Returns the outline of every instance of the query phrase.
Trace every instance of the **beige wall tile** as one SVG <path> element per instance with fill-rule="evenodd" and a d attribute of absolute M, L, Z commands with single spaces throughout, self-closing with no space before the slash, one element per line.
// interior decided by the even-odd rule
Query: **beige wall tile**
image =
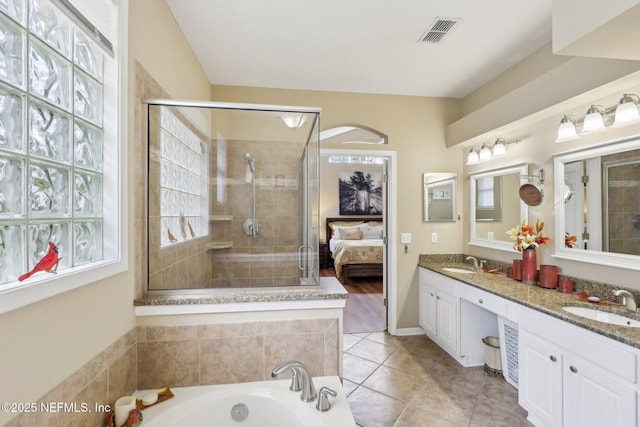
<path fill-rule="evenodd" d="M 155 342 L 139 343 L 138 348 L 137 370 L 138 374 L 138 389 L 160 388 L 166 386 L 180 387 L 199 385 L 199 359 L 198 342 L 194 340 L 188 341 Z"/>
<path fill-rule="evenodd" d="M 200 342 L 200 378 L 201 384 L 221 384 L 260 381 L 264 380 L 263 374 L 264 370 L 264 338 L 257 336 L 251 337 L 239 337 L 204 340 Z"/>
<path fill-rule="evenodd" d="M 283 362 L 291 360 L 295 360 L 304 364 L 310 372 L 312 376 L 319 376 L 324 374 L 324 353 L 323 348 L 324 340 L 322 331 L 314 333 L 309 333 L 289 335 L 269 335 L 264 337 L 265 349 L 265 378 L 269 377 L 273 368 Z"/>

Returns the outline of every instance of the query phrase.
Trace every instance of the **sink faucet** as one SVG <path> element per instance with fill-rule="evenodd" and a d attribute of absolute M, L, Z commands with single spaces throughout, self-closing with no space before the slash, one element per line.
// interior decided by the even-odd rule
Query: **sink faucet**
<path fill-rule="evenodd" d="M 633 295 L 629 291 L 625 290 L 616 290 L 613 294 L 617 297 L 621 297 L 620 305 L 625 307 L 627 310 L 635 312 L 637 311 L 637 303 Z"/>
<path fill-rule="evenodd" d="M 474 268 L 477 269 L 482 269 L 487 261 L 486 260 L 482 260 L 478 261 L 477 258 L 476 258 L 472 256 L 468 256 L 467 258 L 466 256 L 466 260 L 472 260 L 474 265 Z"/>
<path fill-rule="evenodd" d="M 472 256 L 469 256 L 465 258 L 468 262 L 468 260 L 472 260 L 474 265 L 474 268 L 478 269 L 479 267 L 480 269 L 479 264 L 477 258 L 476 258 Z"/>
<path fill-rule="evenodd" d="M 293 374 L 291 388 L 292 391 L 301 391 L 301 400 L 305 402 L 309 402 L 313 401 L 317 398 L 317 394 L 315 388 L 312 378 L 307 368 L 302 363 L 295 361 L 288 361 L 276 366 L 272 371 L 271 375 L 274 379 L 278 377 L 288 370 L 291 369 Z"/>

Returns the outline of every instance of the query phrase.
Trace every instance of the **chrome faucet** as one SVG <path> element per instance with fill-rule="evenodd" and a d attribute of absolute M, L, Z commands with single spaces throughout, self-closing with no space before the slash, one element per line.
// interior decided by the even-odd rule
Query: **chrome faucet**
<path fill-rule="evenodd" d="M 467 262 L 468 260 L 472 260 L 474 265 L 474 268 L 477 269 L 483 269 L 485 264 L 487 261 L 486 260 L 482 260 L 478 261 L 477 258 L 476 258 L 472 256 L 470 256 L 466 257 Z"/>
<path fill-rule="evenodd" d="M 479 264 L 477 258 L 476 258 L 472 256 L 469 256 L 465 258 L 468 262 L 468 260 L 472 260 L 474 265 L 474 268 L 478 269 L 479 267 L 480 269 Z"/>
<path fill-rule="evenodd" d="M 633 295 L 629 291 L 625 290 L 616 290 L 613 294 L 617 297 L 621 297 L 620 305 L 625 307 L 627 310 L 635 312 L 637 311 L 637 303 Z"/>
<path fill-rule="evenodd" d="M 301 391 L 301 400 L 305 402 L 309 402 L 313 401 L 317 398 L 317 394 L 315 388 L 312 378 L 307 368 L 302 363 L 295 361 L 287 361 L 275 367 L 272 371 L 271 375 L 273 378 L 277 378 L 288 370 L 291 370 L 293 375 L 290 389 L 293 391 Z"/>

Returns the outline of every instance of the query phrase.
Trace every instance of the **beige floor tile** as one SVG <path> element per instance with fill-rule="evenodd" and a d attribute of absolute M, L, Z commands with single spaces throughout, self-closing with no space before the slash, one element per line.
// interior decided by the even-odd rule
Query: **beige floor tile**
<path fill-rule="evenodd" d="M 378 363 L 382 363 L 395 351 L 396 347 L 392 345 L 383 344 L 378 342 L 367 339 L 363 339 L 351 347 L 347 352 L 351 354 Z"/>
<path fill-rule="evenodd" d="M 364 386 L 399 400 L 406 402 L 410 400 L 417 390 L 422 387 L 423 381 L 414 375 L 385 366 L 381 366 L 362 384 Z"/>
<path fill-rule="evenodd" d="M 360 385 L 364 381 L 378 368 L 379 364 L 367 360 L 347 353 L 343 355 L 343 378 Z"/>
<path fill-rule="evenodd" d="M 363 339 L 364 339 L 364 337 L 354 334 L 344 334 L 343 339 L 343 351 L 347 351 L 354 345 Z"/>
<path fill-rule="evenodd" d="M 396 421 L 403 411 L 406 406 L 404 402 L 399 401 L 364 387 L 358 387 L 348 398 L 355 421 L 360 425 L 364 427 L 391 427 Z"/>
<path fill-rule="evenodd" d="M 441 416 L 409 405 L 403 412 L 393 427 L 451 427 L 460 427 L 460 425 Z M 487 427 L 490 425 L 486 425 L 483 427 Z"/>
<path fill-rule="evenodd" d="M 344 353 L 344 387 L 357 424 L 361 427 L 451 427 L 455 426 L 474 427 L 501 426 L 532 427 L 526 419 L 526 412 L 517 403 L 518 397 L 517 390 L 500 377 L 487 376 L 482 367 L 465 368 L 460 365 L 434 343 L 424 336 L 399 337 L 381 333 L 345 335 L 345 343 L 351 343 L 350 350 Z M 390 349 L 394 350 L 384 359 Z M 383 359 L 382 363 L 373 362 Z"/>

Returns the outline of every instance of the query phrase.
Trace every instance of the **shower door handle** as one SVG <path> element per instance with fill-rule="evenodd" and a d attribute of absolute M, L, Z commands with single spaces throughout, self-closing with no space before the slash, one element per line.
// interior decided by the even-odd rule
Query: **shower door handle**
<path fill-rule="evenodd" d="M 305 255 L 309 253 L 309 250 L 313 251 L 313 248 L 310 246 L 299 246 L 298 251 L 298 267 L 300 271 L 304 271 L 313 268 L 314 264 L 313 258 L 310 259 L 307 267 L 305 268 L 303 261 Z"/>

